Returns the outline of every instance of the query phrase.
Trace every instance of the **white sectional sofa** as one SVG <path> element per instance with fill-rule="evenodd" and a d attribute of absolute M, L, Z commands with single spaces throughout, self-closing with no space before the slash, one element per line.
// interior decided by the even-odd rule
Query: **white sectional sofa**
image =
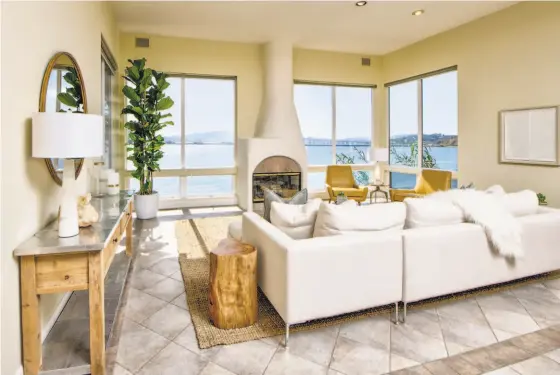
<path fill-rule="evenodd" d="M 258 255 L 258 284 L 286 324 L 286 344 L 288 339 L 290 325 L 307 321 L 394 303 L 398 309 L 397 303 L 402 300 L 402 255 L 402 236 L 399 231 L 393 231 L 360 236 L 343 236 L 323 237 L 295 240 L 279 229 L 255 213 L 244 213 L 242 221 L 242 240 L 257 247 Z M 398 310 L 396 310 L 396 322 L 398 319 Z"/>
<path fill-rule="evenodd" d="M 295 240 L 286 233 L 292 233 L 281 225 L 273 225 L 254 213 L 244 213 L 242 223 L 242 239 L 258 248 L 258 284 L 286 323 L 286 345 L 290 325 L 307 321 L 394 303 L 398 322 L 398 301 L 405 302 L 404 321 L 408 303 L 504 282 L 560 269 L 560 210 L 542 207 L 530 202 L 529 207 L 521 212 L 512 212 L 522 229 L 521 234 L 524 256 L 513 259 L 498 255 L 490 244 L 485 229 L 480 225 L 465 222 L 454 210 L 435 210 L 429 215 L 414 214 L 414 203 L 421 203 L 420 208 L 427 203 L 415 199 L 408 202 L 383 204 L 350 208 L 337 218 L 339 207 L 322 203 L 318 212 L 314 230 L 315 237 Z M 298 227 L 301 214 L 288 224 Z M 352 230 L 350 223 L 360 228 Z"/>
<path fill-rule="evenodd" d="M 406 304 L 412 302 L 514 280 L 560 269 L 560 210 L 540 207 L 535 214 L 518 217 L 522 230 L 522 241 L 525 254 L 522 258 L 507 259 L 497 254 L 491 247 L 483 228 L 476 224 L 467 223 L 407 229 L 402 231 L 403 243 L 403 301 L 405 305 L 404 317 L 406 314 Z"/>

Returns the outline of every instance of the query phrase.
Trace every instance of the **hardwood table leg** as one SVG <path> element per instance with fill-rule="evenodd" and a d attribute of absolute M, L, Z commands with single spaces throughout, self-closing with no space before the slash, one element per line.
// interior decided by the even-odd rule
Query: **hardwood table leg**
<path fill-rule="evenodd" d="M 104 274 L 102 251 L 91 251 L 88 256 L 88 261 L 89 275 L 88 279 L 89 289 L 90 351 L 91 369 L 91 375 L 105 375 L 105 325 L 104 302 Z"/>
<path fill-rule="evenodd" d="M 125 251 L 128 256 L 131 256 L 133 251 L 132 231 L 133 227 L 133 220 L 131 211 L 130 210 L 127 214 L 129 215 L 129 219 L 126 228 L 126 247 Z"/>
<path fill-rule="evenodd" d="M 23 363 L 25 375 L 37 375 L 40 369 L 42 358 L 41 329 L 39 307 L 39 297 L 36 291 L 36 283 L 35 260 L 35 256 L 22 256 L 20 260 L 21 294 L 23 342 Z"/>

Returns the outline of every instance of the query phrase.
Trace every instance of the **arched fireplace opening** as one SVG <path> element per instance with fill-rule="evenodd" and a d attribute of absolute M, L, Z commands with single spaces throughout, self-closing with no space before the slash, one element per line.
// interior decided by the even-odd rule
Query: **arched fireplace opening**
<path fill-rule="evenodd" d="M 273 191 L 282 198 L 289 198 L 301 190 L 302 185 L 301 168 L 299 164 L 294 160 L 285 156 L 272 156 L 263 160 L 258 164 L 253 172 L 252 182 L 253 198 L 253 203 L 260 203 L 264 201 L 264 190 L 267 189 Z"/>

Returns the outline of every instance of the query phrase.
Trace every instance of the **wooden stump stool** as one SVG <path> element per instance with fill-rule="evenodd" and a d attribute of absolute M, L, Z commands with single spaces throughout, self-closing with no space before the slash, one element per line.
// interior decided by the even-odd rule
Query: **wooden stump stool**
<path fill-rule="evenodd" d="M 257 265 L 257 250 L 252 246 L 233 239 L 224 239 L 219 243 L 218 247 L 210 252 L 210 277 L 209 300 L 209 314 L 212 324 L 218 328 L 225 329 L 240 328 L 250 326 L 256 322 L 258 314 L 257 287 L 256 273 Z"/>

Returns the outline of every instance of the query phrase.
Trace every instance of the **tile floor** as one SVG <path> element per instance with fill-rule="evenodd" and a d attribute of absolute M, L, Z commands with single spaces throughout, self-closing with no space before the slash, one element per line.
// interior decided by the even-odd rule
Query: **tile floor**
<path fill-rule="evenodd" d="M 166 214 L 153 221 L 135 221 L 136 253 L 125 289 L 119 330 L 113 369 L 113 375 L 164 375 L 168 374 L 201 375 L 276 375 L 281 374 L 306 375 L 403 374 L 452 375 L 456 374 L 529 375 L 560 374 L 560 294 L 560 279 L 527 285 L 508 291 L 440 305 L 434 308 L 409 310 L 406 324 L 393 325 L 389 316 L 380 316 L 318 330 L 291 334 L 289 350 L 283 348 L 281 336 L 203 350 L 198 347 L 186 301 L 185 293 L 177 259 L 175 232 L 175 221 L 208 214 L 214 216 L 223 212 L 190 213 L 178 211 L 174 214 Z"/>

